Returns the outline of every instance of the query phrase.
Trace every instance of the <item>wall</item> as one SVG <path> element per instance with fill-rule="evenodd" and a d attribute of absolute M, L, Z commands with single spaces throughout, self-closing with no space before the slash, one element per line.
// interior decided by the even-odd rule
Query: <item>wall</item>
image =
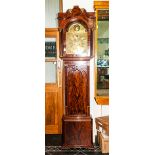
<path fill-rule="evenodd" d="M 95 100 L 94 99 L 94 59 L 91 59 L 90 64 L 90 75 L 91 73 L 90 78 L 90 112 L 93 118 L 93 141 L 95 141 L 96 130 L 95 127 L 95 120 L 94 122 L 95 117 L 97 117 L 104 116 L 109 114 L 109 106 L 102 106 L 102 107 L 96 104 Z M 68 9 L 73 8 L 74 5 L 79 5 L 79 7 L 84 8 L 88 11 L 90 12 L 94 12 L 93 5 L 93 0 L 88 0 L 87 3 L 83 0 L 63 0 L 63 12 L 64 12 Z M 51 15 L 52 8 L 51 10 L 51 8 L 49 9 L 46 4 L 46 8 L 48 8 L 49 12 L 49 13 L 47 11 L 45 15 L 49 17 L 45 17 L 45 21 L 46 19 L 48 20 L 53 19 L 55 23 L 55 19 L 54 17 L 50 18 L 49 15 L 50 14 Z M 46 22 L 48 27 L 53 27 L 53 25 L 51 21 L 49 23 L 48 21 Z M 49 2 L 51 0 L 45 0 Z M 51 26 L 50 24 L 51 22 Z"/>
<path fill-rule="evenodd" d="M 77 5 L 81 8 L 85 8 L 87 11 L 92 12 L 93 12 L 93 0 L 86 0 L 88 1 L 82 0 L 63 0 L 63 11 L 64 13 L 67 9 L 72 8 L 73 8 L 74 5 Z"/>
<path fill-rule="evenodd" d="M 54 27 L 58 27 L 57 20 L 57 14 L 59 11 L 59 0 L 45 0 L 45 27 L 47 28 Z"/>

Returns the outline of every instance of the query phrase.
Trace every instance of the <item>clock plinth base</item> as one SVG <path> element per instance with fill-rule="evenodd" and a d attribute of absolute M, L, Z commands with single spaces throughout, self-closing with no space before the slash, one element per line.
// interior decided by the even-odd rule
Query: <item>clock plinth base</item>
<path fill-rule="evenodd" d="M 82 148 L 93 148 L 92 131 L 92 118 L 89 116 L 63 116 L 62 123 L 63 121 L 63 147 L 66 148 L 73 148 L 77 147 Z"/>

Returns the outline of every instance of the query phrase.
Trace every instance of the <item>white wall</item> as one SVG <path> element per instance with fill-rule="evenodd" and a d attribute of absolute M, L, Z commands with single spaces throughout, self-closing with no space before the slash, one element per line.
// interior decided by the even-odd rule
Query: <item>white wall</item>
<path fill-rule="evenodd" d="M 46 28 L 50 28 L 51 26 L 51 28 L 58 27 L 57 20 L 57 14 L 59 11 L 59 0 L 45 0 L 45 26 Z"/>
<path fill-rule="evenodd" d="M 88 1 L 84 0 L 63 0 L 63 12 L 64 12 L 68 9 L 74 8 L 72 7 L 76 5 L 77 5 L 81 8 L 85 8 L 87 11 L 92 12 L 93 12 L 93 0 L 86 0 Z"/>
<path fill-rule="evenodd" d="M 102 107 L 96 104 L 96 103 L 94 99 L 94 59 L 91 59 L 90 64 L 90 112 L 92 116 L 93 120 L 93 142 L 95 139 L 96 131 L 95 126 L 96 128 L 95 123 L 95 121 L 94 121 L 96 117 L 105 116 L 109 114 L 109 106 L 102 106 Z M 70 9 L 74 7 L 72 6 L 79 5 L 79 7 L 84 8 L 87 10 L 85 11 L 94 12 L 93 5 L 93 0 L 87 0 L 87 2 L 83 0 L 63 0 L 63 12 L 64 12 L 68 9 Z M 46 12 L 46 16 L 49 16 L 47 17 L 44 19 L 49 20 L 53 19 L 55 21 L 54 19 L 56 18 L 49 17 L 52 16 L 51 11 L 52 11 L 51 9 L 46 6 L 46 8 L 48 8 L 49 12 L 50 13 Z M 46 22 L 48 26 L 49 27 L 53 27 L 53 23 L 50 21 L 49 23 L 48 21 Z M 55 14 L 56 16 L 56 11 L 52 14 Z M 47 0 L 45 1 L 49 1 L 51 0 Z"/>

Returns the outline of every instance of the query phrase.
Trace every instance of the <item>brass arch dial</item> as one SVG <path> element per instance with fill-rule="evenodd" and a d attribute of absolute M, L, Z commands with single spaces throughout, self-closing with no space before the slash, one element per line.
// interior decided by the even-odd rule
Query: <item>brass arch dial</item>
<path fill-rule="evenodd" d="M 71 25 L 70 24 L 70 28 L 69 26 L 67 33 L 66 31 L 66 54 L 72 54 L 85 56 L 88 55 L 88 33 L 85 28 L 84 26 L 79 23 L 75 23 Z"/>

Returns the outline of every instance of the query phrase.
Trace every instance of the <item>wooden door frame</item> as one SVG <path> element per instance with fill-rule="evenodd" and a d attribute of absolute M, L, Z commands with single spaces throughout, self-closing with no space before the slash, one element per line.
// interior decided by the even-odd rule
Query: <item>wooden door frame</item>
<path fill-rule="evenodd" d="M 58 113 L 57 111 L 58 119 L 58 132 L 52 132 L 52 133 L 49 131 L 45 131 L 47 135 L 48 134 L 62 134 L 62 116 L 64 112 L 63 100 L 62 95 L 62 61 L 59 57 L 59 33 L 58 28 L 45 28 L 45 38 L 56 38 L 56 47 L 57 51 L 56 58 L 48 58 L 44 60 L 47 62 L 52 62 L 56 61 L 57 63 L 57 82 L 56 84 L 58 88 L 58 97 L 61 101 L 61 103 L 59 103 L 57 109 L 58 107 Z M 47 87 L 51 85 L 52 87 L 52 84 L 45 84 Z"/>

